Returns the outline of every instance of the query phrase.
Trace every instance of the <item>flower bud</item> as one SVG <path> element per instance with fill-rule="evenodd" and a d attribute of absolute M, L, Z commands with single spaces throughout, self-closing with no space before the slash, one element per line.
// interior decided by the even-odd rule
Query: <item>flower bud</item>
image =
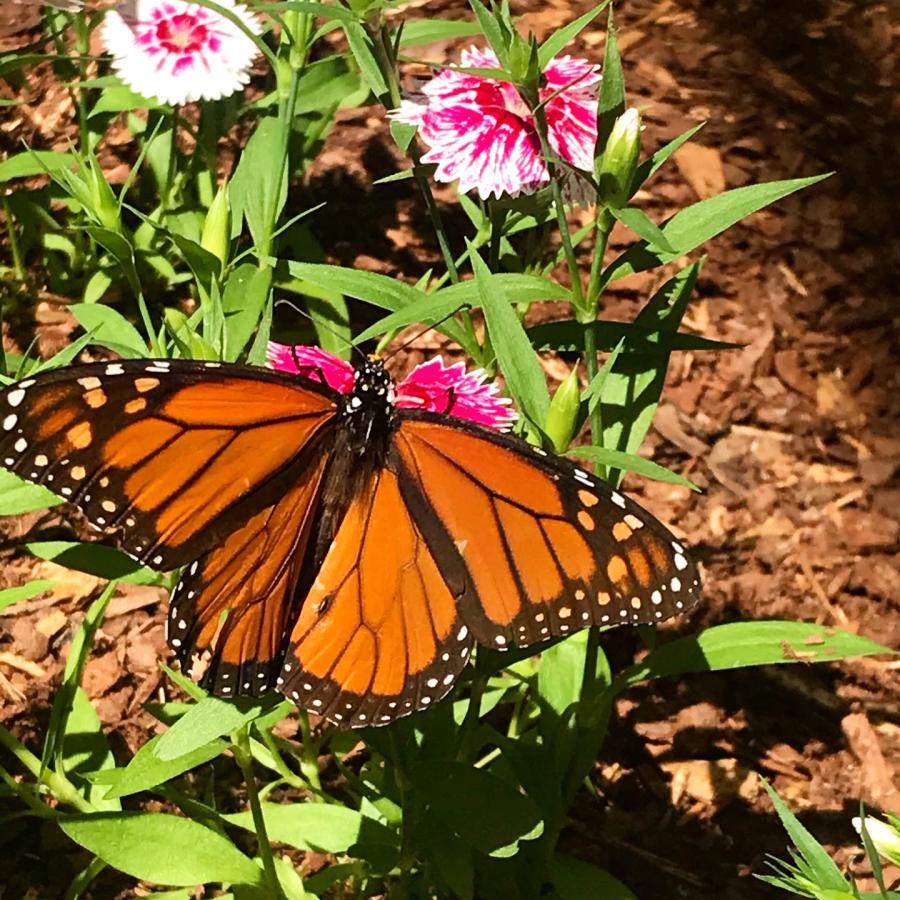
<path fill-rule="evenodd" d="M 89 212 L 101 226 L 111 231 L 119 232 L 121 228 L 119 207 L 114 193 L 97 161 L 92 157 L 89 162 L 86 178 L 90 193 L 90 208 Z"/>
<path fill-rule="evenodd" d="M 870 839 L 878 852 L 893 863 L 900 865 L 900 833 L 891 825 L 879 819 L 869 816 L 865 816 L 865 827 Z M 862 836 L 862 823 L 860 817 L 853 817 L 852 823 L 857 832 Z"/>
<path fill-rule="evenodd" d="M 619 208 L 628 203 L 630 187 L 637 165 L 640 148 L 640 135 L 641 127 L 640 114 L 636 108 L 629 108 L 615 121 L 599 166 L 597 175 L 600 203 L 615 208 Z"/>
<path fill-rule="evenodd" d="M 567 450 L 574 434 L 580 408 L 581 394 L 579 379 L 577 369 L 573 369 L 569 376 L 561 383 L 551 401 L 544 427 L 545 433 L 551 440 L 556 451 L 561 454 Z"/>
<path fill-rule="evenodd" d="M 230 207 L 227 180 L 220 187 L 209 207 L 202 231 L 200 243 L 202 247 L 216 257 L 223 266 L 228 262 L 230 247 Z"/>

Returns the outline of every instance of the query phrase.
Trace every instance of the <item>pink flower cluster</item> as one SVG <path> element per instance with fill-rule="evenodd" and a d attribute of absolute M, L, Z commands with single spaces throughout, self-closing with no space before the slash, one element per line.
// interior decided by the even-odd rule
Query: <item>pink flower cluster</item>
<path fill-rule="evenodd" d="M 481 198 L 532 192 L 550 181 L 534 116 L 512 83 L 450 69 L 445 69 L 422 88 L 423 100 L 405 100 L 393 115 L 397 120 L 418 126 L 420 137 L 430 148 L 421 160 L 437 165 L 435 179 L 444 182 L 458 181 L 460 192 L 476 191 Z M 541 99 L 545 104 L 549 143 L 561 158 L 580 170 L 591 171 L 597 137 L 597 86 L 600 80 L 599 67 L 583 60 L 564 55 L 550 60 L 543 73 Z M 499 68 L 494 52 L 472 48 L 461 52 L 462 68 Z"/>
<path fill-rule="evenodd" d="M 510 407 L 511 401 L 499 395 L 499 385 L 487 381 L 483 369 L 466 373 L 465 363 L 446 365 L 439 356 L 414 368 L 396 387 L 396 406 L 400 408 L 417 409 L 454 416 L 497 430 L 508 430 L 518 417 Z M 272 369 L 296 374 L 327 385 L 342 394 L 351 393 L 355 383 L 355 369 L 351 364 L 317 347 L 302 345 L 286 345 L 270 341 L 267 351 L 268 364 Z"/>

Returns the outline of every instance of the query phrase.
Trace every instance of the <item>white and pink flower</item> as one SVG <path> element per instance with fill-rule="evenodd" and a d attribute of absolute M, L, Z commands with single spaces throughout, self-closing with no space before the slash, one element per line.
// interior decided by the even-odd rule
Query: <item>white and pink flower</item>
<path fill-rule="evenodd" d="M 103 46 L 113 57 L 113 68 L 126 84 L 136 92 L 172 105 L 198 100 L 212 100 L 227 96 L 242 88 L 249 81 L 251 65 L 258 51 L 253 41 L 228 18 L 196 3 L 185 0 L 130 0 L 107 12 L 102 31 Z M 261 32 L 261 23 L 246 7 L 231 0 L 215 0 L 219 5 L 235 14 L 247 28 L 255 33 Z"/>
<path fill-rule="evenodd" d="M 447 365 L 439 356 L 413 369 L 396 387 L 396 406 L 400 408 L 417 409 L 454 416 L 497 430 L 508 430 L 518 418 L 508 398 L 499 396 L 499 385 L 488 381 L 483 369 L 467 372 L 463 362 Z M 294 373 L 326 385 L 344 395 L 352 392 L 355 382 L 355 369 L 351 364 L 317 347 L 305 345 L 286 345 L 270 341 L 266 352 L 269 366 L 278 371 Z"/>
<path fill-rule="evenodd" d="M 420 138 L 430 147 L 421 161 L 437 165 L 435 179 L 444 182 L 458 181 L 460 192 L 476 190 L 481 198 L 532 192 L 549 182 L 548 169 L 543 157 L 534 116 L 513 84 L 451 69 L 443 70 L 422 88 L 423 100 L 406 99 L 392 117 L 418 127 Z M 575 57 L 564 56 L 551 59 L 543 73 L 541 96 L 545 103 L 549 142 L 559 157 L 578 169 L 591 172 L 597 136 L 597 86 L 600 80 L 599 67 Z M 499 68 L 498 60 L 492 51 L 473 48 L 462 51 L 460 63 L 463 68 Z"/>

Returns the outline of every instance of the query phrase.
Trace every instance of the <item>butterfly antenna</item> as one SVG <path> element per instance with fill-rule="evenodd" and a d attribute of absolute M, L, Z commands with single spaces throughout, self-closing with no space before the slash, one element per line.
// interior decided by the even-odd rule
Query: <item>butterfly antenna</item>
<path fill-rule="evenodd" d="M 321 319 L 315 319 L 309 312 L 288 299 L 282 298 L 275 302 L 276 307 L 283 305 L 287 306 L 302 316 L 306 318 L 317 328 L 322 328 L 330 333 L 341 342 L 348 346 L 351 351 L 356 353 L 365 359 L 365 354 L 354 344 L 327 323 Z"/>
<path fill-rule="evenodd" d="M 438 327 L 444 322 L 455 316 L 456 310 L 445 315 L 431 324 L 426 325 L 426 327 L 412 336 L 401 345 L 393 350 L 390 354 L 386 355 L 383 359 L 389 359 L 398 353 L 409 347 L 429 331 Z"/>

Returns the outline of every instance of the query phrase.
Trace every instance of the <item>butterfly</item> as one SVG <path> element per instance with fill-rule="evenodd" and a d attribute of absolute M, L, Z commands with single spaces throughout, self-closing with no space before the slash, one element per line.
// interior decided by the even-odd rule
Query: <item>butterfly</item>
<path fill-rule="evenodd" d="M 128 555 L 162 572 L 182 568 L 167 614 L 167 640 L 185 670 L 202 657 L 208 662 L 200 684 L 216 696 L 258 695 L 276 689 L 302 707 L 346 728 L 383 723 L 434 704 L 448 693 L 477 644 L 501 650 L 528 646 L 587 627 L 659 622 L 690 609 L 699 598 L 699 573 L 680 542 L 646 510 L 577 465 L 513 436 L 443 412 L 397 406 L 394 383 L 381 361 L 366 358 L 343 393 L 312 377 L 224 363 L 180 360 L 136 360 L 83 365 L 41 373 L 0 391 L 0 464 L 72 502 Z"/>

